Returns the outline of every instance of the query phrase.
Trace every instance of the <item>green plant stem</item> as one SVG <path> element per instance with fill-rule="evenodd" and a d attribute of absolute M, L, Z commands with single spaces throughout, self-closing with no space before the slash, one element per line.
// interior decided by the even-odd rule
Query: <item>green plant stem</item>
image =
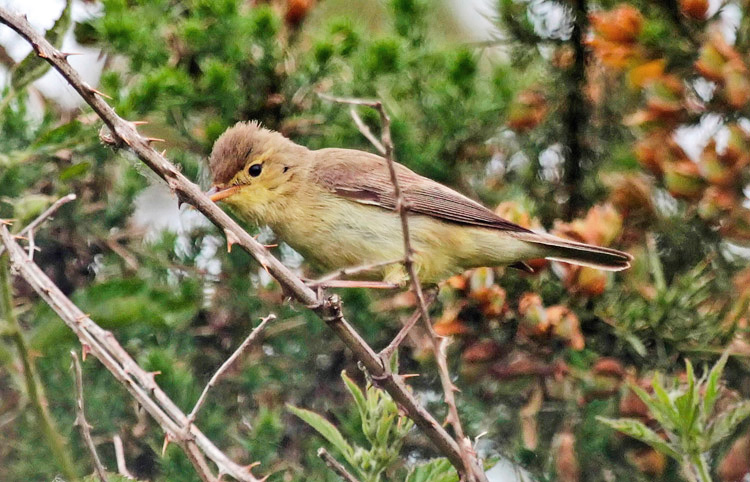
<path fill-rule="evenodd" d="M 48 445 L 59 464 L 61 470 L 67 480 L 79 480 L 72 462 L 73 458 L 61 435 L 58 431 L 48 410 L 43 387 L 39 380 L 29 353 L 28 347 L 22 331 L 13 311 L 12 295 L 9 271 L 9 264 L 7 254 L 2 254 L 0 258 L 0 315 L 7 321 L 7 334 L 16 346 L 23 368 L 27 395 Z"/>
<path fill-rule="evenodd" d="M 697 476 L 698 482 L 713 482 L 709 472 L 708 465 L 705 459 L 702 455 L 698 454 L 691 457 L 691 462 L 692 468 Z"/>

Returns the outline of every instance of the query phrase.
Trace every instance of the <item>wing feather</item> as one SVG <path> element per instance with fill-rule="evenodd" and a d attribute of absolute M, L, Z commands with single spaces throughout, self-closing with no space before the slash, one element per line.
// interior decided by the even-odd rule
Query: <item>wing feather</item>
<path fill-rule="evenodd" d="M 396 208 L 396 201 L 389 171 L 384 158 L 376 155 L 360 151 L 345 149 L 323 149 L 315 152 L 317 156 L 324 156 L 325 160 L 316 163 L 317 168 L 312 174 L 320 185 L 338 195 L 359 203 L 378 206 L 384 209 L 392 210 Z M 448 222 L 485 227 L 516 232 L 532 232 L 504 219 L 480 204 L 443 185 L 418 175 L 404 166 L 396 164 L 397 174 L 403 197 L 407 203 L 411 212 L 431 216 Z"/>

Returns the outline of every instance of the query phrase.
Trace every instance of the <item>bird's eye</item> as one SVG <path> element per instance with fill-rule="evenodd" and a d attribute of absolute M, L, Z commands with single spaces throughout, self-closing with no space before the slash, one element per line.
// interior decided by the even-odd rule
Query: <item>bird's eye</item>
<path fill-rule="evenodd" d="M 262 164 L 258 163 L 259 164 L 254 164 L 249 167 L 248 172 L 250 176 L 255 177 L 259 176 L 261 174 L 262 168 Z"/>

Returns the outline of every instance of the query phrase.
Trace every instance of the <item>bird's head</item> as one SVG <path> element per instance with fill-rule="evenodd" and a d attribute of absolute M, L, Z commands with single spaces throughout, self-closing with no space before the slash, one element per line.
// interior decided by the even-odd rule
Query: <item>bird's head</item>
<path fill-rule="evenodd" d="M 294 143 L 279 133 L 264 128 L 256 121 L 239 123 L 225 131 L 214 144 L 209 163 L 213 185 L 208 193 L 214 202 L 222 200 L 248 214 L 258 210 L 272 202 L 279 197 L 294 190 L 294 178 L 300 179 L 299 170 L 306 157 L 307 149 Z"/>

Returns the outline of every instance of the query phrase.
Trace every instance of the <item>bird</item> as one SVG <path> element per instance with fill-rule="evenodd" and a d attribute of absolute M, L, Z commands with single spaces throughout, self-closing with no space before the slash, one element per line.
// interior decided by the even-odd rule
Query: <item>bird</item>
<path fill-rule="evenodd" d="M 319 269 L 332 271 L 358 266 L 384 264 L 366 276 L 381 278 L 383 282 L 403 286 L 409 279 L 403 264 L 386 264 L 388 260 L 405 258 L 405 249 L 400 214 L 387 160 L 379 155 L 359 150 L 340 148 L 309 149 L 254 121 L 246 121 L 229 128 L 215 141 L 208 163 L 213 184 L 208 193 L 212 201 L 224 203 L 244 221 L 271 228 L 276 235 Z M 481 204 L 444 185 L 418 174 L 394 161 L 402 201 L 407 205 L 410 244 L 413 251 L 412 262 L 420 283 L 431 286 L 471 268 L 505 266 L 527 268 L 526 260 L 542 258 L 616 272 L 628 268 L 633 258 L 626 252 L 582 243 L 527 229 L 502 218 Z"/>

